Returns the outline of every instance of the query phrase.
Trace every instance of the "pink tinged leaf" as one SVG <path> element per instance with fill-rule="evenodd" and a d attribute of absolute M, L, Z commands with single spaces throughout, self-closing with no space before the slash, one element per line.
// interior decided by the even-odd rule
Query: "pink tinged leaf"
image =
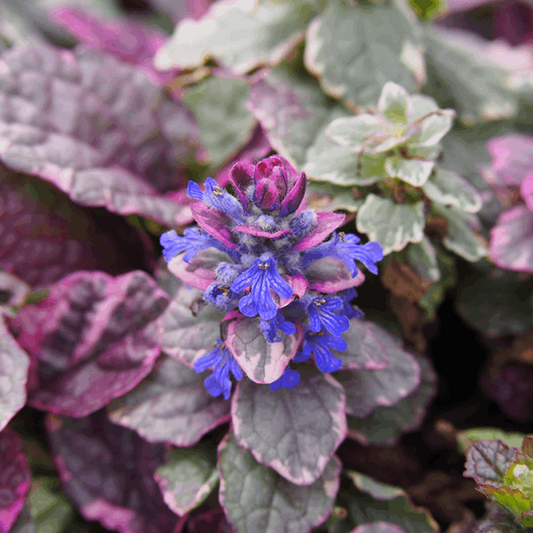
<path fill-rule="evenodd" d="M 246 317 L 229 323 L 225 342 L 226 346 L 242 369 L 250 379 L 256 383 L 271 383 L 280 378 L 290 361 L 294 356 L 303 337 L 303 328 L 296 323 L 297 334 L 289 335 L 281 334 L 282 339 L 280 342 L 272 343 L 267 342 L 259 326 L 259 319 Z"/>
<path fill-rule="evenodd" d="M 22 510 L 31 482 L 31 474 L 28 462 L 23 450 L 22 443 L 17 434 L 11 428 L 5 428 L 0 433 L 0 492 L 2 497 L 0 499 L 0 533 L 8 533 Z"/>
<path fill-rule="evenodd" d="M 287 306 L 297 298 L 301 298 L 304 296 L 308 286 L 308 282 L 304 276 L 300 274 L 294 275 L 285 275 L 281 276 L 286 280 L 291 287 L 293 291 L 293 295 L 289 298 L 282 298 L 273 292 L 271 293 L 278 308 L 282 308 Z"/>
<path fill-rule="evenodd" d="M 12 336 L 5 323 L 4 317 L 0 314 L 0 375 L 3 377 L 0 380 L 0 431 L 6 426 L 11 419 L 26 404 L 26 385 L 30 363 L 29 357 Z"/>
<path fill-rule="evenodd" d="M 352 278 L 351 273 L 342 261 L 334 258 L 324 258 L 313 262 L 307 269 L 305 274 L 309 284 L 309 288 L 324 293 L 332 293 L 361 285 L 366 278 L 360 269 L 357 275 Z"/>
<path fill-rule="evenodd" d="M 367 523 L 359 526 L 352 530 L 351 533 L 405 533 L 404 529 L 395 524 L 383 521 L 374 521 L 376 522 Z"/>
<path fill-rule="evenodd" d="M 525 202 L 529 210 L 533 213 L 533 174 L 528 174 L 525 179 L 521 184 L 520 191 L 522 198 Z"/>
<path fill-rule="evenodd" d="M 191 209 L 194 217 L 199 226 L 212 236 L 219 240 L 229 248 L 236 249 L 239 247 L 233 242 L 230 228 L 232 220 L 230 216 L 217 209 L 209 207 L 202 203 L 198 202 L 191 206 Z"/>
<path fill-rule="evenodd" d="M 283 229 L 272 232 L 262 230 L 258 227 L 254 225 L 239 225 L 233 228 L 233 230 L 238 232 L 243 233 L 254 236 L 272 239 L 277 239 L 292 232 L 288 229 Z"/>
<path fill-rule="evenodd" d="M 139 270 L 114 278 L 100 272 L 80 272 L 70 275 L 51 287 L 50 296 L 38 304 L 27 306 L 19 312 L 13 324 L 20 333 L 18 340 L 21 346 L 28 350 L 37 366 L 35 383 L 29 394 L 29 403 L 36 408 L 73 417 L 85 416 L 105 406 L 113 399 L 128 392 L 150 372 L 160 351 L 161 324 L 158 318 L 167 306 L 168 298 L 151 277 Z"/>
<path fill-rule="evenodd" d="M 183 255 L 178 255 L 168 263 L 168 270 L 186 284 L 203 291 L 207 289 L 211 283 L 216 281 L 215 269 L 218 264 L 223 261 L 231 261 L 227 254 L 214 248 L 209 248 L 201 251 L 192 258 L 189 263 L 184 262 Z"/>
<path fill-rule="evenodd" d="M 498 186 L 520 186 L 526 174 L 530 173 L 533 162 L 533 137 L 529 137 L 521 134 L 510 134 L 491 139 L 487 144 L 487 148 L 492 157 L 492 163 L 490 171 L 484 173 L 486 179 L 492 184 Z"/>
<path fill-rule="evenodd" d="M 514 207 L 500 215 L 495 226 L 490 231 L 490 252 L 493 262 L 500 267 L 515 271 L 521 271 L 533 273 L 533 213 L 524 205 Z"/>
<path fill-rule="evenodd" d="M 304 238 L 298 243 L 295 245 L 294 250 L 306 250 L 319 244 L 325 240 L 332 232 L 343 224 L 347 215 L 330 212 L 319 212 L 317 215 L 317 223 L 312 233 Z"/>
<path fill-rule="evenodd" d="M 65 494 L 75 504 L 86 519 L 99 521 L 105 527 L 124 533 L 144 533 L 179 532 L 183 523 L 166 505 L 154 477 L 155 470 L 164 460 L 164 445 L 146 443 L 134 432 L 109 422 L 104 411 L 82 419 L 59 418 L 50 414 L 46 420 L 48 438 L 60 476 Z"/>
<path fill-rule="evenodd" d="M 267 387 L 245 380 L 239 384 L 232 402 L 232 422 L 236 440 L 242 446 L 250 451 L 258 462 L 272 468 L 286 479 L 298 485 L 308 485 L 316 481 L 322 474 L 338 446 L 345 438 L 347 431 L 345 411 L 345 396 L 343 388 L 330 375 L 325 375 L 313 368 L 305 366 L 298 369 L 302 380 L 293 390 L 281 389 L 274 392 Z"/>
<path fill-rule="evenodd" d="M 165 442 L 180 447 L 188 447 L 197 443 L 203 435 L 229 419 L 229 403 L 220 397 L 214 399 L 206 389 L 203 383 L 209 372 L 200 375 L 183 364 L 168 357 L 163 357 L 156 365 L 154 371 L 133 390 L 114 401 L 108 407 L 108 413 L 111 421 L 135 431 L 148 442 Z"/>
<path fill-rule="evenodd" d="M 390 360 L 390 364 L 385 369 L 367 370 L 341 370 L 334 377 L 344 386 L 346 393 L 346 413 L 359 418 L 365 418 L 379 407 L 389 407 L 395 405 L 414 391 L 420 382 L 420 366 L 413 356 L 398 346 Z"/>

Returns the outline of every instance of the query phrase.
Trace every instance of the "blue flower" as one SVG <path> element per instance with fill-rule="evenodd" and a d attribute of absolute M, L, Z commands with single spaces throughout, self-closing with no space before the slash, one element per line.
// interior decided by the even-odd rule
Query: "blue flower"
<path fill-rule="evenodd" d="M 272 343 L 275 342 L 279 342 L 283 339 L 276 334 L 278 329 L 287 335 L 295 334 L 297 330 L 294 324 L 286 320 L 285 319 L 281 310 L 277 310 L 276 316 L 269 320 L 261 320 L 260 327 L 267 341 Z"/>
<path fill-rule="evenodd" d="M 357 295 L 355 288 L 350 288 L 339 295 L 342 301 L 342 311 L 341 313 L 349 319 L 356 318 L 364 318 L 364 314 L 358 307 L 354 306 L 350 303 Z"/>
<path fill-rule="evenodd" d="M 343 309 L 343 300 L 338 297 L 333 297 L 327 298 L 320 296 L 306 296 L 300 300 L 300 304 L 305 307 L 309 318 L 310 329 L 313 333 L 321 331 L 323 326 L 330 334 L 339 337 L 349 328 L 349 319 L 343 316 L 333 312 Z"/>
<path fill-rule="evenodd" d="M 363 245 L 358 244 L 361 239 L 355 235 L 351 234 L 346 235 L 343 233 L 338 234 L 335 232 L 330 240 L 319 245 L 305 252 L 304 257 L 304 261 L 306 265 L 318 259 L 326 257 L 331 257 L 342 260 L 351 272 L 352 277 L 356 277 L 358 270 L 355 260 L 362 262 L 371 273 L 376 274 L 379 272 L 375 263 L 383 259 L 383 250 L 380 244 L 376 242 L 370 242 Z"/>
<path fill-rule="evenodd" d="M 342 364 L 342 360 L 336 357 L 331 353 L 331 349 L 339 351 L 343 351 L 347 349 L 347 343 L 341 338 L 332 336 L 322 331 L 317 333 L 311 332 L 307 332 L 305 336 L 305 343 L 300 355 L 294 358 L 294 361 L 304 361 L 308 359 L 311 354 L 314 354 L 315 361 L 317 366 L 322 372 L 327 373 L 335 372 L 341 368 Z"/>
<path fill-rule="evenodd" d="M 205 192 L 201 191 L 197 183 L 190 181 L 187 190 L 187 194 L 192 198 L 202 201 L 208 206 L 216 208 L 229 215 L 232 219 L 238 223 L 244 222 L 243 213 L 243 208 L 240 202 L 223 188 L 219 187 L 212 178 L 205 179 Z"/>
<path fill-rule="evenodd" d="M 189 228 L 184 231 L 184 237 L 178 236 L 175 230 L 171 230 L 161 235 L 160 242 L 163 247 L 163 254 L 166 262 L 171 261 L 175 256 L 184 251 L 184 261 L 188 263 L 200 251 L 211 247 L 215 247 L 224 250 L 227 248 L 219 241 L 199 228 Z"/>
<path fill-rule="evenodd" d="M 213 373 L 204 380 L 204 385 L 212 397 L 216 397 L 222 394 L 225 400 L 229 398 L 231 391 L 232 383 L 229 374 L 230 370 L 237 381 L 241 380 L 243 376 L 242 370 L 222 341 L 218 340 L 213 344 L 214 350 L 194 361 L 194 369 L 196 373 L 201 373 L 213 366 Z"/>
<path fill-rule="evenodd" d="M 282 388 L 291 389 L 295 387 L 300 381 L 300 375 L 296 370 L 292 370 L 287 366 L 285 370 L 281 377 L 270 384 L 270 390 L 274 391 L 278 390 Z"/>
<path fill-rule="evenodd" d="M 218 283 L 214 282 L 204 291 L 203 296 L 204 300 L 218 308 L 226 313 L 236 308 L 238 303 L 239 296 L 229 289 L 222 286 Z"/>
<path fill-rule="evenodd" d="M 293 295 L 293 291 L 291 287 L 277 271 L 276 264 L 273 258 L 264 255 L 259 258 L 255 259 L 251 267 L 236 278 L 231 287 L 232 291 L 239 293 L 251 286 L 250 294 L 242 297 L 239 302 L 239 309 L 244 316 L 253 317 L 259 314 L 263 320 L 273 319 L 277 312 L 277 306 L 272 297 L 270 290 L 274 290 L 281 298 L 289 298 Z"/>

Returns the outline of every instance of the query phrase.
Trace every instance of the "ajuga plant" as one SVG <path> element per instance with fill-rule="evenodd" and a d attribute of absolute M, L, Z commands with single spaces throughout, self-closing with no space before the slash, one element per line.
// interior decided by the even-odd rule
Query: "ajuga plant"
<path fill-rule="evenodd" d="M 230 372 L 238 380 L 242 379 L 244 371 L 254 382 L 269 383 L 272 390 L 295 387 L 300 380 L 299 373 L 288 366 L 291 360 L 296 363 L 306 361 L 312 354 L 320 371 L 330 373 L 340 369 L 343 361 L 333 355 L 332 350 L 343 351 L 348 347 L 341 334 L 349 328 L 349 320 L 361 315 L 350 305 L 357 292 L 352 288 L 362 282 L 356 262 L 362 262 L 372 273 L 377 274 L 376 263 L 384 257 L 379 243 L 359 244 L 360 239 L 354 235 L 334 232 L 344 221 L 346 215 L 301 209 L 308 181 L 304 173 L 298 173 L 286 160 L 278 156 L 272 156 L 255 164 L 236 163 L 230 171 L 236 197 L 219 187 L 213 179 L 206 180 L 204 192 L 195 182 L 189 182 L 188 193 L 197 202 L 191 207 L 198 227 L 187 229 L 181 237 L 173 230 L 162 235 L 163 252 L 171 272 L 187 284 L 203 290 L 203 300 L 224 312 L 224 338 L 215 340 L 213 350 L 193 363 L 198 374 L 213 366 L 213 374 L 204 380 L 206 388 L 215 397 L 221 394 L 228 400 L 231 388 Z M 260 330 L 268 344 L 266 353 L 254 353 L 243 337 L 255 338 L 254 329 Z"/>
<path fill-rule="evenodd" d="M 533 287 L 531 190 L 532 78 L 530 11 L 524 1 L 320 0 L 122 0 L 61 3 L 29 0 L 0 4 L 0 533 L 212 533 L 363 533 L 521 531 L 530 526 L 530 443 L 471 444 L 468 468 L 494 509 L 478 521 L 481 500 L 452 449 L 453 428 L 492 423 L 527 431 L 533 418 Z M 478 361 L 480 380 L 467 371 Z M 513 45 L 487 37 L 512 36 Z"/>

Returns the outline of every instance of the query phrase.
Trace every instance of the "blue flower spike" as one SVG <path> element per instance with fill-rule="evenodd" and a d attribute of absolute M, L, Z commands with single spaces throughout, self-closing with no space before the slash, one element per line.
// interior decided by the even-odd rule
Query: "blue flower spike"
<path fill-rule="evenodd" d="M 304 333 L 303 340 L 291 362 L 302 363 L 313 357 L 317 368 L 327 374 L 341 369 L 342 362 L 332 351 L 344 351 L 347 347 L 341 335 L 349 328 L 351 320 L 362 316 L 362 312 L 350 303 L 357 295 L 354 288 L 359 282 L 357 261 L 361 263 L 373 274 L 377 273 L 377 264 L 383 257 L 383 250 L 376 241 L 361 245 L 359 237 L 334 231 L 343 223 L 344 215 L 333 213 L 318 213 L 301 208 L 308 179 L 282 157 L 275 155 L 253 164 L 245 162 L 235 164 L 230 173 L 236 197 L 209 177 L 203 187 L 191 181 L 186 192 L 195 202 L 192 211 L 200 227 L 186 229 L 181 237 L 173 229 L 161 236 L 164 258 L 168 262 L 183 253 L 183 263 L 190 263 L 194 257 L 194 269 L 179 263 L 171 271 L 186 283 L 203 290 L 205 302 L 218 308 L 234 320 L 257 319 L 258 331 L 268 343 L 282 342 L 288 336 Z M 212 374 L 204 380 L 205 387 L 212 396 L 229 398 L 232 386 L 231 375 L 237 380 L 243 379 L 243 371 L 222 340 L 218 340 L 209 353 L 195 361 L 194 368 L 198 374 L 212 368 Z M 328 273 L 322 284 L 315 271 L 309 280 L 305 275 L 313 263 L 326 257 L 342 261 L 354 281 L 347 284 L 345 274 L 339 274 L 338 285 L 342 289 L 334 293 L 336 280 Z M 299 372 L 286 366 L 282 375 L 270 384 L 271 390 L 291 389 L 300 382 Z M 221 257 L 220 261 L 213 266 L 213 257 Z M 210 271 L 213 277 L 206 284 L 206 276 Z"/>

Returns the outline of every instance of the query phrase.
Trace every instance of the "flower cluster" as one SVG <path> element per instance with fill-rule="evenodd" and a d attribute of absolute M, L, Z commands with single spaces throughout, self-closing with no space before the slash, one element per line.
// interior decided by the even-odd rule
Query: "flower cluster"
<path fill-rule="evenodd" d="M 345 215 L 334 213 L 316 213 L 303 207 L 307 181 L 304 173 L 299 174 L 282 156 L 271 156 L 254 165 L 242 162 L 235 164 L 230 173 L 236 196 L 219 187 L 213 179 L 206 179 L 204 191 L 194 182 L 189 182 L 188 195 L 196 200 L 191 209 L 199 227 L 187 229 L 181 237 L 173 230 L 162 235 L 163 254 L 172 272 L 188 284 L 204 290 L 203 299 L 228 314 L 223 321 L 255 318 L 257 331 L 261 331 L 268 344 L 282 342 L 289 336 L 297 337 L 297 351 L 288 358 L 295 362 L 306 361 L 312 354 L 319 369 L 327 373 L 338 370 L 343 362 L 331 352 L 345 350 L 347 346 L 340 335 L 349 328 L 349 319 L 361 315 L 350 303 L 356 295 L 354 287 L 365 279 L 356 266 L 356 260 L 362 262 L 373 274 L 377 273 L 376 262 L 384 258 L 381 246 L 374 242 L 361 245 L 357 236 L 334 232 L 344 223 Z M 231 389 L 230 371 L 237 380 L 241 380 L 244 371 L 256 382 L 239 361 L 230 339 L 220 339 L 212 351 L 195 362 L 195 370 L 200 373 L 213 366 L 213 374 L 206 379 L 205 386 L 214 397 L 223 394 L 227 400 Z M 270 381 L 272 390 L 295 387 L 299 381 L 299 373 L 285 365 L 274 380 Z"/>

